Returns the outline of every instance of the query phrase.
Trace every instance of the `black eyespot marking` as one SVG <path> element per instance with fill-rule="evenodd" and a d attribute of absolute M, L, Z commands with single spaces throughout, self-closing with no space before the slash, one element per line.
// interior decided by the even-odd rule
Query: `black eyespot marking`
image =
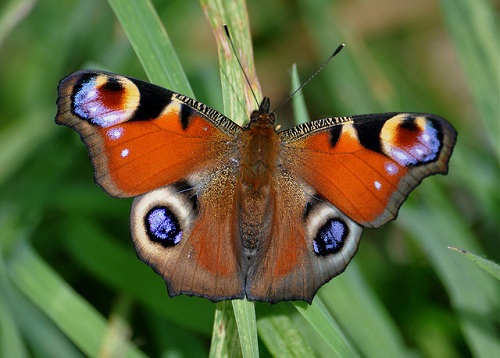
<path fill-rule="evenodd" d="M 372 115 L 378 120 L 373 120 L 371 115 L 367 115 L 366 120 L 357 122 L 354 123 L 354 128 L 356 129 L 360 143 L 366 148 L 379 153 L 383 153 L 381 146 L 380 134 L 384 125 L 388 119 L 392 118 L 394 114 L 389 113 L 385 114 L 380 114 Z"/>
<path fill-rule="evenodd" d="M 403 129 L 405 129 L 412 132 L 419 131 L 419 129 L 415 122 L 415 117 L 413 116 L 406 116 L 406 118 L 400 122 L 399 127 Z"/>
<path fill-rule="evenodd" d="M 338 218 L 331 218 L 319 229 L 314 240 L 313 244 L 314 252 L 318 255 L 325 256 L 339 252 L 342 248 L 349 233 L 349 228 L 344 221 Z"/>
<path fill-rule="evenodd" d="M 112 92 L 118 92 L 122 90 L 124 88 L 123 87 L 119 81 L 115 78 L 110 77 L 107 81 L 102 87 L 101 89 L 105 91 Z"/>
<path fill-rule="evenodd" d="M 137 121 L 148 120 L 157 118 L 166 106 L 171 102 L 172 92 L 168 90 L 158 86 L 135 79 L 129 78 L 137 87 L 140 93 L 140 98 L 139 105 L 134 115 L 133 120 Z"/>
<path fill-rule="evenodd" d="M 191 116 L 194 112 L 190 107 L 186 105 L 182 105 L 181 108 L 180 115 L 180 119 L 181 125 L 183 130 L 186 130 L 189 124 L 189 120 Z"/>
<path fill-rule="evenodd" d="M 307 220 L 306 219 L 309 215 L 312 210 L 313 206 L 313 204 L 309 202 L 307 202 L 305 207 L 304 209 L 303 216 L 303 220 Z"/>
<path fill-rule="evenodd" d="M 145 225 L 148 237 L 151 241 L 159 243 L 164 247 L 168 247 L 176 245 L 180 242 L 183 233 L 176 217 L 169 208 L 162 206 L 157 206 L 148 211 L 144 218 Z"/>
<path fill-rule="evenodd" d="M 338 125 L 337 126 L 333 126 L 330 131 L 330 144 L 332 148 L 335 147 L 340 137 L 342 126 Z"/>

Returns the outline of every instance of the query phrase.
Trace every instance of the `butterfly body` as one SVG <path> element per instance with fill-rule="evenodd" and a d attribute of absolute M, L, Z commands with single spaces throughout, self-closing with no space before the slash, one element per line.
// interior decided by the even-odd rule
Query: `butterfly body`
<path fill-rule="evenodd" d="M 285 131 L 276 131 L 274 113 L 269 113 L 270 101 L 265 98 L 246 126 L 240 127 L 222 114 L 191 98 L 135 79 L 99 71 L 79 71 L 60 82 L 56 122 L 74 128 L 87 146 L 96 172 L 96 181 L 111 195 L 118 197 L 135 197 L 131 213 L 131 233 L 138 256 L 165 279 L 170 295 L 187 294 L 205 297 L 213 301 L 236 298 L 273 302 L 300 299 L 310 302 L 321 285 L 343 271 L 356 252 L 363 227 L 378 227 L 396 217 L 398 209 L 411 190 L 428 175 L 447 172 L 447 163 L 455 142 L 456 132 L 443 118 L 429 114 L 397 113 L 328 118 L 300 125 Z"/>

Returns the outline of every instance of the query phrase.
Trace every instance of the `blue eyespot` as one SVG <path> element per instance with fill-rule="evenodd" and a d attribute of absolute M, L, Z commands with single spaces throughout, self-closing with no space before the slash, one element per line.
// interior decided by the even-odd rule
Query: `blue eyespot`
<path fill-rule="evenodd" d="M 345 240 L 349 234 L 349 229 L 345 222 L 337 218 L 332 218 L 327 221 L 320 229 L 314 239 L 313 245 L 314 251 L 317 255 L 326 256 L 335 253 L 339 252 L 342 248 L 344 244 Z"/>
<path fill-rule="evenodd" d="M 166 207 L 160 205 L 149 210 L 145 217 L 145 225 L 148 237 L 153 241 L 157 242 L 166 247 L 177 245 L 180 241 L 182 237 L 182 231 L 175 215 Z"/>

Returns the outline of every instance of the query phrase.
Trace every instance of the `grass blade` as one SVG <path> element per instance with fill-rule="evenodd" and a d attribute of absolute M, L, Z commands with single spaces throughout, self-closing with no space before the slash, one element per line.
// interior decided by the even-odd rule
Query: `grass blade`
<path fill-rule="evenodd" d="M 97 356 L 100 351 L 107 328 L 106 321 L 97 311 L 80 297 L 26 244 L 22 244 L 10 258 L 8 273 L 11 279 L 23 293 L 39 306 L 78 347 L 88 356 Z M 141 352 L 129 342 L 124 349 L 127 357 L 145 357 Z"/>
<path fill-rule="evenodd" d="M 243 357 L 259 357 L 257 334 L 256 316 L 254 303 L 246 300 L 233 300 L 232 302 L 234 314 L 236 320 L 242 353 Z"/>
<path fill-rule="evenodd" d="M 210 357 L 216 358 L 221 357 L 242 357 L 242 351 L 232 304 L 230 301 L 223 301 L 218 303 L 217 303 L 211 344 L 210 349 Z"/>
<path fill-rule="evenodd" d="M 258 304 L 258 311 L 259 316 L 258 325 L 259 334 L 266 347 L 273 356 L 278 357 L 311 357 L 315 355 L 315 351 L 312 347 L 310 342 L 302 335 L 298 327 L 296 320 L 293 319 L 293 309 L 289 303 L 281 303 L 271 306 L 267 304 Z"/>
<path fill-rule="evenodd" d="M 499 265 L 492 261 L 485 259 L 482 257 L 462 249 L 454 247 L 447 247 L 450 249 L 458 252 L 464 255 L 470 260 L 475 263 L 481 268 L 485 271 L 490 274 L 498 280 L 500 280 L 500 265 Z"/>
<path fill-rule="evenodd" d="M 442 12 L 450 33 L 453 39 L 460 61 L 465 72 L 481 118 L 487 130 L 484 133 L 488 135 L 490 143 L 499 160 L 500 152 L 500 144 L 498 138 L 500 131 L 500 106 L 499 102 L 500 94 L 500 68 L 499 63 L 500 43 L 498 39 L 499 24 L 498 19 L 498 12 L 492 2 L 488 1 L 456 0 L 441 0 Z"/>
<path fill-rule="evenodd" d="M 188 96 L 194 96 L 172 44 L 150 0 L 139 1 L 123 0 L 108 0 L 108 1 L 123 27 L 149 79 L 154 83 L 172 89 Z"/>
<path fill-rule="evenodd" d="M 465 247 L 469 250 L 477 252 L 479 248 L 474 244 L 473 236 L 460 218 L 453 206 L 443 195 L 435 185 L 428 183 L 426 196 L 433 198 L 431 206 L 424 208 L 418 208 L 410 203 L 406 203 L 406 214 L 398 219 L 414 236 L 425 250 L 448 293 L 451 301 L 460 319 L 462 330 L 474 355 L 480 357 L 494 356 L 498 351 L 498 341 L 495 335 L 495 326 L 499 324 L 498 317 L 492 317 L 491 312 L 499 312 L 498 291 L 498 282 L 492 277 L 487 275 L 473 263 L 468 264 L 455 255 L 451 255 L 447 248 L 450 244 L 454 246 Z M 428 221 L 429 216 L 433 218 L 433 225 L 421 225 L 422 222 Z"/>

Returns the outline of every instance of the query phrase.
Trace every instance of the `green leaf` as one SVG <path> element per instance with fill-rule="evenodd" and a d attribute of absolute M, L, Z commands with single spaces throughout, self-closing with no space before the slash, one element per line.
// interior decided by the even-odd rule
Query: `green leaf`
<path fill-rule="evenodd" d="M 28 353 L 27 349 L 23 343 L 22 334 L 14 316 L 15 312 L 12 312 L 12 305 L 7 302 L 7 295 L 6 291 L 8 290 L 7 284 L 4 277 L 0 277 L 0 287 L 2 294 L 0 297 L 0 356 L 5 357 L 28 357 Z"/>
<path fill-rule="evenodd" d="M 258 105 L 253 97 L 252 92 L 245 80 L 244 72 L 248 76 L 251 86 L 257 97 L 261 97 L 260 88 L 256 74 L 253 59 L 252 43 L 246 7 L 244 0 L 232 1 L 210 0 L 200 0 L 217 42 L 224 104 L 224 114 L 240 125 L 247 121 L 251 112 L 256 109 Z M 234 54 L 224 30 L 223 24 L 228 26 L 232 41 L 236 50 Z M 239 59 L 243 67 L 242 71 L 235 56 L 241 56 Z"/>

